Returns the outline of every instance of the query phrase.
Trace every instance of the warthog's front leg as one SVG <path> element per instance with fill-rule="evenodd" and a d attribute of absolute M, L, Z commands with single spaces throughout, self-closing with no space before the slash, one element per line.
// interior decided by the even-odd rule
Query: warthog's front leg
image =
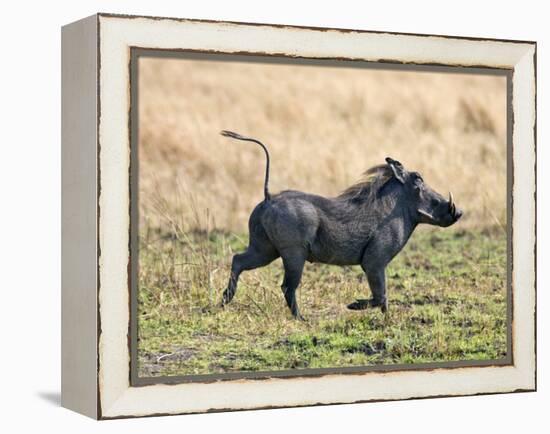
<path fill-rule="evenodd" d="M 387 311 L 388 305 L 386 295 L 385 272 L 385 267 L 375 267 L 371 265 L 370 267 L 365 264 L 361 264 L 366 275 L 373 297 L 371 300 L 363 299 L 359 299 L 348 305 L 348 308 L 354 310 L 362 310 L 371 307 L 380 307 L 383 313 Z"/>

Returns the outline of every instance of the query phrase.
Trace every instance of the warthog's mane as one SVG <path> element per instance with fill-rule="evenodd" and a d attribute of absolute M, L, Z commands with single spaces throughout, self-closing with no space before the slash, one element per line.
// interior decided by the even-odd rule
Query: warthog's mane
<path fill-rule="evenodd" d="M 372 200 L 376 197 L 378 192 L 393 176 L 393 172 L 388 164 L 382 164 L 370 168 L 363 173 L 363 179 L 355 184 L 352 185 L 339 194 L 338 198 L 347 200 L 358 201 L 368 201 Z"/>

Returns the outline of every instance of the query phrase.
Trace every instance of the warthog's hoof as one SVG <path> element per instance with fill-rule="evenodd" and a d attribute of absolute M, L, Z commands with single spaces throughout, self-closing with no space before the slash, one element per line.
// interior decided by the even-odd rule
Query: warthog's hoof
<path fill-rule="evenodd" d="M 348 305 L 347 308 L 351 310 L 362 310 L 366 309 L 371 306 L 371 300 L 365 299 L 357 299 L 356 301 Z"/>
<path fill-rule="evenodd" d="M 301 322 L 307 323 L 308 322 L 301 314 L 297 314 L 299 315 L 293 316 L 293 320 L 294 319 Z"/>
<path fill-rule="evenodd" d="M 204 314 L 208 314 L 213 313 L 214 309 L 214 306 L 204 306 L 199 309 L 200 312 Z"/>
<path fill-rule="evenodd" d="M 356 301 L 348 305 L 347 306 L 348 309 L 353 310 L 364 310 L 371 307 L 380 307 L 383 313 L 387 311 L 387 302 L 378 302 L 372 299 L 357 299 Z"/>

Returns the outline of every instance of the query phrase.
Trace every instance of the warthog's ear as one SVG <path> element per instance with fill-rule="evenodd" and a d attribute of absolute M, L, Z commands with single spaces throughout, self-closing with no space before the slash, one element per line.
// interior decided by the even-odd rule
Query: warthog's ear
<path fill-rule="evenodd" d="M 396 179 L 403 184 L 405 183 L 406 170 L 400 162 L 389 157 L 388 157 L 384 160 L 387 162 L 391 169 Z"/>

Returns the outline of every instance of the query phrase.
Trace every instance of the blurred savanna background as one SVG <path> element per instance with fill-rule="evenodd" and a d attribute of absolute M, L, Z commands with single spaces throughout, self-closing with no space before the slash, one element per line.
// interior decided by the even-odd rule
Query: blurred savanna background
<path fill-rule="evenodd" d="M 499 359 L 506 355 L 506 192 L 507 88 L 505 76 L 440 72 L 371 69 L 362 67 L 313 65 L 150 57 L 139 57 L 139 287 L 138 352 L 140 376 L 208 374 L 238 371 L 265 371 L 310 368 Z M 297 298 L 307 322 L 292 321 L 280 287 L 283 273 L 280 259 L 264 268 L 242 273 L 235 300 L 223 310 L 218 306 L 229 275 L 232 256 L 247 247 L 247 220 L 254 206 L 263 199 L 265 159 L 262 149 L 252 143 L 235 141 L 218 135 L 223 128 L 260 139 L 268 146 L 271 157 L 270 192 L 295 189 L 332 197 L 359 180 L 365 170 L 391 156 L 411 170 L 419 171 L 429 185 L 444 195 L 451 189 L 456 202 L 466 213 L 451 229 L 419 227 L 388 269 L 389 316 L 377 310 L 348 311 L 345 304 L 371 295 L 360 268 L 307 264 Z"/>

